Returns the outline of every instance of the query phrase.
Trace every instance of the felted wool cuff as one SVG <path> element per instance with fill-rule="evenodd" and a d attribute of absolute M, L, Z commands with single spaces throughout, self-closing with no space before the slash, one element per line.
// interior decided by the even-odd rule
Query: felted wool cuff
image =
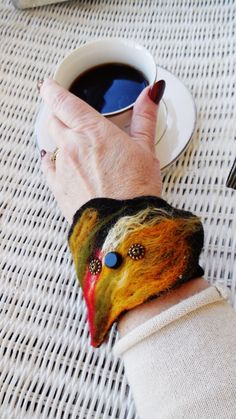
<path fill-rule="evenodd" d="M 106 198 L 98 198 L 90 200 L 76 212 L 69 234 L 69 246 L 71 250 L 78 278 L 82 287 L 88 310 L 88 318 L 92 345 L 98 347 L 104 340 L 112 324 L 122 313 L 139 305 L 151 298 L 155 297 L 180 284 L 189 280 L 203 275 L 203 271 L 199 264 L 199 256 L 202 249 L 204 236 L 203 229 L 200 219 L 189 212 L 173 208 L 163 199 L 151 196 L 147 196 L 124 200 L 118 200 Z"/>

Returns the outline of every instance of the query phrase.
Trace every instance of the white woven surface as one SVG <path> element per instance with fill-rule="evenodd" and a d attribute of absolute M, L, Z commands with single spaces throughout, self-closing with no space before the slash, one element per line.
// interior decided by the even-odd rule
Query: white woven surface
<path fill-rule="evenodd" d="M 209 282 L 217 281 L 230 287 L 233 302 L 236 278 L 235 255 L 235 191 L 224 186 L 236 153 L 235 136 L 235 5 L 235 1 L 170 0 L 162 1 L 140 0 L 102 0 L 74 1 L 24 12 L 15 10 L 9 0 L 2 0 L 0 4 L 0 122 L 1 126 L 0 155 L 1 162 L 0 177 L 1 224 L 0 243 L 0 419 L 83 418 L 137 418 L 133 401 L 123 371 L 123 366 L 111 353 L 112 342 L 117 338 L 113 330 L 108 344 L 95 351 L 89 345 L 85 308 L 76 279 L 66 241 L 68 226 L 61 216 L 40 172 L 40 161 L 33 134 L 35 117 L 39 102 L 36 86 L 36 79 L 53 74 L 56 64 L 70 51 L 86 41 L 103 36 L 122 36 L 134 39 L 148 47 L 160 65 L 172 71 L 184 81 L 194 95 L 198 110 L 197 128 L 192 141 L 184 155 L 166 173 L 164 181 L 164 196 L 173 204 L 193 211 L 202 216 L 205 226 L 205 249 L 201 258 Z"/>

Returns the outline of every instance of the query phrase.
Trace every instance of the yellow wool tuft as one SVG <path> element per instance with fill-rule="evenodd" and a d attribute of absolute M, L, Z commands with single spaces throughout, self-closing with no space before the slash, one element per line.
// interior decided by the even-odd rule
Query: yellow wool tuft
<path fill-rule="evenodd" d="M 165 218 L 169 218 L 170 216 L 164 209 L 152 208 L 148 207 L 134 215 L 121 217 L 109 232 L 103 245 L 102 250 L 102 254 L 105 254 L 110 251 L 118 247 L 120 243 L 124 240 L 127 235 L 143 227 L 144 223 L 147 227 L 147 225 L 151 226 L 161 221 Z"/>
<path fill-rule="evenodd" d="M 158 213 L 154 225 L 150 221 L 149 225 L 145 225 L 139 224 L 139 228 L 135 227 L 133 232 L 131 227 L 128 234 L 122 238 L 122 242 L 114 249 L 123 256 L 124 262 L 120 268 L 112 271 L 112 277 L 109 269 L 104 268 L 96 287 L 96 300 L 98 303 L 102 299 L 110 301 L 110 309 L 107 318 L 106 330 L 108 330 L 115 319 L 124 311 L 135 307 L 141 304 L 149 298 L 169 289 L 173 287 L 181 279 L 181 275 L 185 272 L 191 251 L 187 243 L 187 238 L 200 228 L 200 221 L 196 217 L 188 218 L 165 218 Z M 128 250 L 133 243 L 141 243 L 146 249 L 145 258 L 135 261 L 127 256 Z M 162 220 L 157 224 L 157 218 Z"/>
<path fill-rule="evenodd" d="M 83 213 L 78 221 L 74 227 L 73 231 L 69 239 L 69 244 L 72 254 L 75 265 L 77 268 L 77 260 L 80 253 L 81 247 L 83 246 L 84 242 L 92 232 L 94 227 L 96 226 L 98 215 L 97 211 L 93 209 L 87 208 Z"/>

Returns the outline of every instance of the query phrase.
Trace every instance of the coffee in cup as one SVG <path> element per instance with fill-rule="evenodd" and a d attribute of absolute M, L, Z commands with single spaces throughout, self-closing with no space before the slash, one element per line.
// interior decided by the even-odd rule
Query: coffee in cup
<path fill-rule="evenodd" d="M 146 48 L 130 40 L 115 38 L 107 38 L 90 42 L 80 47 L 67 56 L 59 65 L 55 73 L 54 78 L 59 84 L 76 94 L 78 93 L 76 84 L 80 84 L 78 97 L 79 96 L 96 108 L 104 108 L 101 104 L 104 99 L 104 92 L 101 88 L 100 94 L 92 92 L 92 96 L 90 99 L 82 91 L 82 98 L 81 95 L 81 83 L 85 83 L 88 89 L 88 81 L 93 82 L 104 89 L 107 84 L 111 82 L 113 77 L 119 75 L 124 77 L 135 78 L 139 81 L 139 87 L 131 94 L 130 90 L 125 92 L 127 88 L 123 79 L 123 89 L 114 89 L 116 84 L 105 92 L 109 95 L 109 106 L 99 111 L 122 129 L 128 132 L 132 115 L 132 109 L 139 94 L 145 86 L 153 84 L 156 79 L 157 68 L 153 57 Z M 111 95 L 115 101 L 111 104 Z M 97 80 L 94 79 L 99 76 Z M 133 87 L 135 86 L 133 81 Z"/>
<path fill-rule="evenodd" d="M 143 73 L 135 68 L 123 63 L 108 63 L 96 66 L 89 69 L 77 77 L 69 88 L 69 91 L 83 100 L 99 112 L 105 115 L 115 111 L 119 111 L 127 107 L 131 104 L 135 102 L 142 90 L 148 85 L 148 81 Z"/>

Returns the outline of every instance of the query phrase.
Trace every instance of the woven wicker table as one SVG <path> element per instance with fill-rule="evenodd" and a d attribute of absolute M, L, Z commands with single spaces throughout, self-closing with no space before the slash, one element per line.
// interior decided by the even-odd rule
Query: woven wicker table
<path fill-rule="evenodd" d="M 52 75 L 57 64 L 69 51 L 91 39 L 107 36 L 119 36 L 133 39 L 146 46 L 156 58 L 157 63 L 171 71 L 183 80 L 194 96 L 198 111 L 197 126 L 192 140 L 186 151 L 164 175 L 164 197 L 172 204 L 192 211 L 201 216 L 205 226 L 205 246 L 201 261 L 209 281 L 227 285 L 231 291 L 231 303 L 234 304 L 236 274 L 235 257 L 235 190 L 226 188 L 225 183 L 236 153 L 235 130 L 235 50 L 235 1 L 165 0 L 156 1 L 148 0 L 81 0 L 23 11 L 15 10 L 10 0 L 2 0 L 0 6 L 0 138 L 0 326 L 0 419 L 78 418 L 82 419 L 101 418 L 137 419 L 135 408 L 120 360 L 114 358 L 111 349 L 117 337 L 114 329 L 107 344 L 94 351 L 89 345 L 85 306 L 76 278 L 66 240 L 68 226 L 62 217 L 40 171 L 40 160 L 33 133 L 36 114 L 40 103 L 36 87 L 37 79 Z"/>

